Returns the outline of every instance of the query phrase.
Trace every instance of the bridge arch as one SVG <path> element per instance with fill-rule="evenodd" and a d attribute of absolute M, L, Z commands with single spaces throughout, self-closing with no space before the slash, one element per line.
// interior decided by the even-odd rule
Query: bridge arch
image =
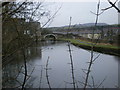
<path fill-rule="evenodd" d="M 44 37 L 44 39 L 48 39 L 47 38 L 56 40 L 57 38 L 58 37 L 54 34 L 46 34 Z"/>

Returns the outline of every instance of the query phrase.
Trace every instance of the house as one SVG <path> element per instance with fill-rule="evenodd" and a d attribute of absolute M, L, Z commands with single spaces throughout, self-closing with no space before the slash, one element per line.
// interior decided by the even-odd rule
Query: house
<path fill-rule="evenodd" d="M 78 35 L 79 36 L 86 38 L 92 39 L 92 38 L 96 39 L 101 38 L 101 35 L 100 30 L 93 30 L 95 31 L 91 30 L 86 30 L 88 29 L 84 30 L 79 30 Z"/>
<path fill-rule="evenodd" d="M 95 30 L 93 29 L 91 28 L 87 28 L 81 29 L 77 32 L 79 32 L 79 36 L 86 38 L 90 38 L 90 40 L 93 36 L 93 30 L 94 30 L 94 39 L 99 39 L 97 38 L 102 39 L 111 39 L 111 40 L 116 37 L 116 36 L 120 34 L 120 25 L 110 25 L 106 26 L 100 26 Z"/>

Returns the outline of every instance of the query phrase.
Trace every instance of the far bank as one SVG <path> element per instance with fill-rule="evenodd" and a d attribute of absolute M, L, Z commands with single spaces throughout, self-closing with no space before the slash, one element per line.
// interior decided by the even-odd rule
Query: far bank
<path fill-rule="evenodd" d="M 120 47 L 119 46 L 106 43 L 94 43 L 86 41 L 85 41 L 78 39 L 69 39 L 65 38 L 61 38 L 57 40 L 68 41 L 72 43 L 70 44 L 72 44 L 79 47 L 84 49 L 91 50 L 92 45 L 94 45 L 93 49 L 94 51 L 102 53 L 107 54 L 118 56 L 120 57 L 120 52 L 119 54 L 120 50 Z"/>

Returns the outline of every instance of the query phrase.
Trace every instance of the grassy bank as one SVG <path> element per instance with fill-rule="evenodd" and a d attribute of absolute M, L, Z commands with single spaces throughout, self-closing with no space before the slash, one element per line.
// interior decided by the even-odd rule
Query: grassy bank
<path fill-rule="evenodd" d="M 120 47 L 115 45 L 113 45 L 102 43 L 98 43 L 95 45 L 94 46 L 93 50 L 97 52 L 108 54 L 118 56 L 120 56 L 120 52 L 119 54 L 120 50 Z M 69 41 L 74 45 L 85 49 L 91 50 L 91 46 L 96 43 L 92 43 L 90 42 L 77 39 L 68 39 L 62 38 L 58 40 Z"/>

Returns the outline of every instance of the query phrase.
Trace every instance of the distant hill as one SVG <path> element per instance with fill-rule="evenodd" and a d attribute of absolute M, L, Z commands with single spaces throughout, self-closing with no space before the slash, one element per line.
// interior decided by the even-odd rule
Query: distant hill
<path fill-rule="evenodd" d="M 71 30 L 85 30 L 85 29 L 89 30 L 93 30 L 95 28 L 94 23 L 84 23 L 86 24 L 81 24 L 71 25 L 70 31 Z M 101 30 L 99 29 L 105 28 L 107 28 L 110 27 L 108 28 L 113 27 L 115 28 L 120 27 L 120 24 L 115 24 L 111 25 L 104 23 L 99 23 L 98 22 L 97 29 Z M 57 31 L 55 30 L 60 31 L 64 31 L 68 30 L 68 27 L 70 26 L 65 25 L 67 26 L 55 27 L 49 27 L 48 29 L 53 31 Z"/>
<path fill-rule="evenodd" d="M 95 25 L 95 23 L 87 23 L 83 24 L 79 24 L 71 25 L 71 27 L 76 28 L 77 28 L 90 27 Z M 98 23 L 97 26 L 105 26 L 109 24 L 103 23 Z M 70 26 L 68 25 L 59 27 L 60 28 L 68 28 Z M 58 28 L 56 27 L 50 27 L 53 28 Z"/>
<path fill-rule="evenodd" d="M 96 25 L 95 24 L 96 23 L 86 23 L 81 25 L 86 26 L 88 26 L 86 27 L 92 26 Z M 104 26 L 109 24 L 103 23 L 98 23 L 97 25 L 100 26 Z"/>
<path fill-rule="evenodd" d="M 78 28 L 82 27 L 80 28 L 85 27 L 90 27 L 95 25 L 95 23 L 84 23 L 86 24 L 82 24 L 70 25 L 74 27 L 80 27 Z M 109 24 L 103 23 L 98 23 L 97 26 L 104 26 Z"/>

